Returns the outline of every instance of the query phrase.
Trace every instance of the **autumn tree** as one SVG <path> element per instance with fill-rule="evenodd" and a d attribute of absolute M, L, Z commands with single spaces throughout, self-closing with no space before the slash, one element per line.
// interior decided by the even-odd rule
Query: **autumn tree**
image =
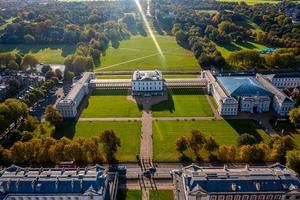
<path fill-rule="evenodd" d="M 37 64 L 40 62 L 34 57 L 34 56 L 30 54 L 26 54 L 23 58 L 22 61 L 21 66 L 25 69 L 30 67 L 31 69 L 35 69 Z"/>
<path fill-rule="evenodd" d="M 191 133 L 191 137 L 189 139 L 189 145 L 190 147 L 193 151 L 196 156 L 199 156 L 199 152 L 202 147 L 205 143 L 205 138 L 202 133 L 198 130 L 192 130 Z"/>
<path fill-rule="evenodd" d="M 218 150 L 218 159 L 221 161 L 226 162 L 230 162 L 235 161 L 237 152 L 236 151 L 236 150 L 235 146 L 231 145 L 230 146 L 222 145 L 221 145 Z"/>
<path fill-rule="evenodd" d="M 298 173 L 299 175 L 300 171 L 300 151 L 298 150 L 294 150 L 292 151 L 288 151 L 286 155 L 287 167 L 291 168 L 292 169 Z"/>
<path fill-rule="evenodd" d="M 121 143 L 120 138 L 119 139 L 113 130 L 106 130 L 101 134 L 100 139 L 100 140 L 103 145 L 103 149 L 106 159 L 109 163 L 115 162 L 115 154 L 117 151 L 118 147 L 121 147 Z"/>
<path fill-rule="evenodd" d="M 54 125 L 55 126 L 57 126 L 61 124 L 63 120 L 62 116 L 56 109 L 53 105 L 48 105 L 46 108 L 45 113 L 45 117 L 46 121 L 47 121 Z"/>
<path fill-rule="evenodd" d="M 183 155 L 184 153 L 184 151 L 186 151 L 188 147 L 189 143 L 187 138 L 182 136 L 180 137 L 176 140 L 176 150 Z"/>

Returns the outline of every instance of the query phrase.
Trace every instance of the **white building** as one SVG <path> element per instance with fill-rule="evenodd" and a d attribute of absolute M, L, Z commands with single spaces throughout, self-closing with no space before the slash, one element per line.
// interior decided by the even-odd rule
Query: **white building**
<path fill-rule="evenodd" d="M 14 165 L 5 169 L 0 175 L 0 199 L 7 200 L 92 200 L 90 199 L 101 200 L 115 199 L 115 197 L 110 197 L 109 186 L 116 187 L 117 181 L 114 181 L 103 167 L 96 165 L 91 167 L 70 169 L 60 168 L 22 168 Z"/>
<path fill-rule="evenodd" d="M 90 72 L 85 72 L 79 80 L 73 84 L 68 94 L 64 98 L 60 100 L 56 106 L 57 110 L 62 114 L 63 118 L 75 118 L 77 114 L 77 110 L 82 100 L 89 92 L 89 81 L 95 77 L 94 73 Z"/>
<path fill-rule="evenodd" d="M 282 73 L 274 74 L 264 75 L 274 86 L 281 89 L 288 88 L 292 88 L 299 87 L 300 85 L 300 73 L 294 72 L 296 73 Z"/>
<path fill-rule="evenodd" d="M 131 87 L 132 91 L 132 95 L 142 95 L 146 96 L 157 95 L 162 95 L 164 90 L 164 79 L 163 79 L 161 71 L 157 70 L 151 71 L 145 71 L 135 70 L 133 74 L 132 81 L 132 85 Z"/>
<path fill-rule="evenodd" d="M 290 169 L 280 164 L 276 164 L 269 166 L 250 166 L 229 168 L 228 166 L 220 167 L 203 167 L 192 164 L 179 170 L 172 171 L 175 196 L 180 197 L 177 199 L 188 200 L 296 200 L 300 199 L 300 181 L 298 175 Z"/>
<path fill-rule="evenodd" d="M 252 113 L 256 112 L 260 113 L 269 111 L 271 105 L 278 115 L 283 116 L 287 116 L 289 111 L 294 107 L 294 102 L 282 92 L 274 86 L 263 76 L 258 73 L 256 77 L 252 76 L 220 76 L 214 77 L 210 71 L 203 71 L 204 75 L 208 82 L 207 87 L 208 93 L 213 96 L 218 106 L 218 110 L 219 114 L 223 116 L 230 115 L 237 115 L 239 111 L 242 112 L 248 112 Z"/>

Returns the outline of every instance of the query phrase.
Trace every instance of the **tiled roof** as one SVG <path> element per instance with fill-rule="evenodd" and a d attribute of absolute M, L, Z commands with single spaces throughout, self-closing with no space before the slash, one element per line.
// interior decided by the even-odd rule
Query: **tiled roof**
<path fill-rule="evenodd" d="M 76 168 L 78 169 L 51 168 L 53 169 L 33 168 L 21 168 L 16 166 L 12 166 L 4 170 L 4 171 L 0 176 L 0 196 L 4 194 L 61 194 L 68 193 L 79 194 L 83 194 L 92 188 L 97 194 L 102 195 L 107 189 L 106 185 L 108 178 L 105 172 L 105 169 L 98 165 L 88 168 L 82 169 Z"/>
<path fill-rule="evenodd" d="M 294 190 L 298 190 L 300 187 L 300 183 L 299 178 L 296 173 L 282 165 L 277 164 L 272 166 L 264 167 L 253 167 L 237 168 L 205 167 L 201 167 L 193 165 L 186 167 L 182 169 L 182 173 L 185 183 L 185 187 L 187 191 L 193 193 L 197 191 L 204 193 L 232 193 L 236 192 L 241 193 L 254 193 L 261 192 L 284 193 Z"/>
<path fill-rule="evenodd" d="M 255 95 L 264 96 L 273 96 L 273 94 L 266 89 L 262 84 L 255 79 L 255 77 L 243 76 L 245 77 L 239 76 L 227 76 L 225 77 L 217 77 L 217 79 L 220 84 L 224 89 L 229 96 L 234 96 L 232 97 L 241 96 L 251 96 Z"/>

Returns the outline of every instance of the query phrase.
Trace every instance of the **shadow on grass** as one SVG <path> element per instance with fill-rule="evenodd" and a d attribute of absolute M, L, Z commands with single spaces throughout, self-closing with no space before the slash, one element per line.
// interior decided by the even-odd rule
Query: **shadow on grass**
<path fill-rule="evenodd" d="M 238 43 L 240 44 L 238 45 L 245 47 L 243 48 L 252 49 L 256 49 L 257 47 L 252 44 L 251 43 L 247 41 L 247 42 Z"/>
<path fill-rule="evenodd" d="M 171 113 L 173 113 L 175 111 L 175 107 L 173 97 L 173 95 L 203 95 L 204 93 L 205 92 L 201 89 L 197 88 L 185 88 L 183 89 L 180 88 L 176 89 L 168 89 L 167 91 L 168 95 L 168 99 L 165 101 L 164 101 L 152 106 L 152 110 L 153 112 L 158 111 L 163 111 L 167 110 Z"/>
<path fill-rule="evenodd" d="M 259 141 L 263 141 L 263 139 L 259 133 L 258 134 L 257 129 L 261 129 L 260 125 L 255 121 L 254 120 L 242 119 L 225 119 L 228 124 L 240 135 L 246 133 L 247 133 L 254 136 Z"/>
<path fill-rule="evenodd" d="M 58 127 L 53 135 L 53 138 L 58 139 L 59 139 L 65 136 L 66 137 L 70 139 L 74 139 L 73 138 L 75 135 L 76 129 L 76 125 L 77 121 L 67 120 L 65 120 L 62 125 Z"/>
<path fill-rule="evenodd" d="M 30 52 L 35 53 L 36 53 L 42 50 L 47 49 L 55 50 L 60 49 L 62 50 L 62 56 L 65 57 L 75 52 L 76 46 L 74 45 L 31 45 L 21 44 L 17 45 L 9 44 L 4 44 L 0 45 L 1 52 L 7 52 L 12 51 L 16 49 L 17 50 L 22 54 L 26 54 Z"/>
<path fill-rule="evenodd" d="M 229 51 L 238 51 L 243 49 L 239 47 L 233 43 L 229 43 L 231 44 L 217 44 L 221 47 L 224 48 Z"/>
<path fill-rule="evenodd" d="M 129 90 L 125 89 L 96 89 L 92 92 L 91 96 L 122 96 L 126 97 L 127 95 L 131 95 Z M 139 110 L 141 111 L 143 108 L 144 107 L 140 104 L 136 104 Z M 85 108 L 87 108 L 89 106 L 88 102 L 84 107 Z"/>

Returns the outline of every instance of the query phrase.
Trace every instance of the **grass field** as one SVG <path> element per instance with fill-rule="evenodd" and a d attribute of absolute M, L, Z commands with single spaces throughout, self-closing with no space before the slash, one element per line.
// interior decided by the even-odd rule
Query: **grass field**
<path fill-rule="evenodd" d="M 216 45 L 218 51 L 220 51 L 222 55 L 226 58 L 230 55 L 230 53 L 234 52 L 235 51 L 239 51 L 244 49 L 253 50 L 259 50 L 263 49 L 268 47 L 257 43 L 251 42 L 246 42 L 248 43 L 240 44 L 232 43 L 229 45 L 219 46 L 221 45 Z"/>
<path fill-rule="evenodd" d="M 172 200 L 174 199 L 174 195 L 172 190 L 161 190 L 153 191 L 155 190 L 150 190 L 150 200 Z"/>
<path fill-rule="evenodd" d="M 269 141 L 269 136 L 262 130 L 256 122 L 247 120 L 215 120 L 211 121 L 153 121 L 153 142 L 154 160 L 159 161 L 177 161 L 180 155 L 176 151 L 176 147 L 175 143 L 177 138 L 180 136 L 189 136 L 191 130 L 196 129 L 201 131 L 206 136 L 210 135 L 214 137 L 219 144 L 232 145 L 236 145 L 237 138 L 240 134 L 247 133 L 254 135 L 259 138 L 265 141 Z"/>
<path fill-rule="evenodd" d="M 98 76 L 95 78 L 100 79 L 131 79 L 132 77 L 132 75 L 100 75 L 102 76 Z M 195 78 L 199 77 L 199 75 L 163 75 L 164 78 Z"/>
<path fill-rule="evenodd" d="M 124 190 L 119 190 L 117 196 L 117 200 L 141 200 L 142 198 L 142 192 L 139 190 L 128 190 L 122 189 Z"/>
<path fill-rule="evenodd" d="M 59 138 L 65 136 L 69 138 L 80 137 L 78 136 L 85 137 L 89 137 L 101 134 L 105 130 L 114 130 L 117 135 L 121 140 L 121 146 L 118 150 L 117 155 L 117 159 L 121 161 L 135 161 L 136 157 L 135 157 L 139 152 L 140 143 L 140 139 L 139 134 L 140 136 L 141 122 L 76 122 L 78 123 L 72 122 L 65 122 L 61 128 L 55 133 L 55 138 Z"/>
<path fill-rule="evenodd" d="M 50 64 L 63 64 L 66 56 L 72 54 L 75 50 L 75 46 L 69 45 L 11 45 L 1 44 L 0 47 L 0 52 L 5 52 L 14 51 L 18 52 L 22 54 L 32 53 L 41 63 Z"/>
<path fill-rule="evenodd" d="M 122 41 L 118 49 L 110 48 L 106 51 L 106 54 L 101 57 L 101 66 L 94 70 L 109 70 L 107 71 L 123 70 L 148 69 L 173 70 L 196 70 L 200 68 L 192 52 L 184 49 L 177 44 L 174 37 L 166 36 L 156 35 L 156 38 L 164 54 L 164 59 L 159 55 L 157 50 L 152 40 L 149 36 L 145 37 L 141 36 L 134 36 L 129 40 Z"/>
<path fill-rule="evenodd" d="M 213 116 L 213 113 L 205 96 L 202 89 L 171 89 L 173 90 L 168 90 L 169 94 L 169 96 L 168 100 L 152 106 L 152 110 L 153 116 L 157 117 L 178 116 L 187 116 L 191 117 L 195 116 Z"/>
<path fill-rule="evenodd" d="M 82 111 L 81 117 L 85 118 L 89 118 L 96 117 L 94 118 L 113 117 L 140 117 L 141 115 L 140 107 L 135 103 L 134 102 L 127 99 L 128 90 L 114 90 L 96 89 L 89 98 L 87 107 Z"/>

